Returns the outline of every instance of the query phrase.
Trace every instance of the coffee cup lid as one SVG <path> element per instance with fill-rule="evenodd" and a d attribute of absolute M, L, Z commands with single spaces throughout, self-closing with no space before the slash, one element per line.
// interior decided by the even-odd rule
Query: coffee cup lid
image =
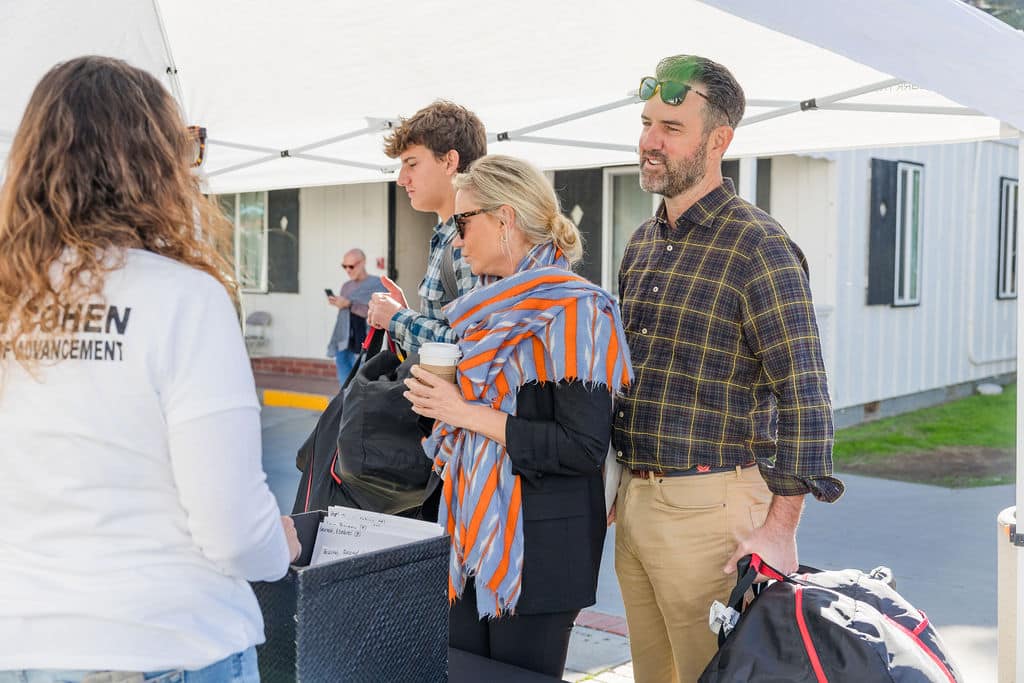
<path fill-rule="evenodd" d="M 461 356 L 461 352 L 458 346 L 454 344 L 435 342 L 429 342 L 421 345 L 419 352 L 421 360 L 425 357 L 441 360 L 458 360 Z"/>

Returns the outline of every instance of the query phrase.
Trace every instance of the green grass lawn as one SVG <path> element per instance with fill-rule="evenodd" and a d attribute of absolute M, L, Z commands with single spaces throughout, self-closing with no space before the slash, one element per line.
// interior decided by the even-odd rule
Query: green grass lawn
<path fill-rule="evenodd" d="M 915 460 L 921 460 L 921 454 L 944 449 L 963 447 L 996 449 L 1011 454 L 1015 448 L 1016 384 L 1005 387 L 1003 393 L 997 396 L 975 395 L 938 406 L 839 430 L 835 433 L 834 460 L 837 470 L 842 471 L 845 466 L 869 466 L 873 463 L 893 462 L 897 458 L 906 457 L 911 473 L 907 479 L 939 483 L 933 476 L 915 477 L 909 455 L 913 454 Z M 964 486 L 987 485 L 1012 481 L 1012 471 L 997 476 L 975 477 L 961 476 L 955 484 L 951 481 L 945 485 Z M 943 465 L 923 463 L 928 470 L 941 469 Z"/>

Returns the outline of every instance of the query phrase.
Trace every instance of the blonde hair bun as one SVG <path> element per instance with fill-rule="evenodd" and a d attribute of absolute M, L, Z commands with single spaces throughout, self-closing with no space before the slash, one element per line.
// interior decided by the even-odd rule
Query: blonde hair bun
<path fill-rule="evenodd" d="M 509 206 L 515 211 L 516 225 L 531 246 L 554 241 L 572 265 L 582 258 L 582 238 L 576 225 L 561 213 L 559 201 L 554 189 L 542 172 L 527 161 L 510 156 L 493 154 L 482 157 L 473 163 L 466 172 L 457 176 L 454 183 L 457 190 L 470 190 L 483 207 Z"/>

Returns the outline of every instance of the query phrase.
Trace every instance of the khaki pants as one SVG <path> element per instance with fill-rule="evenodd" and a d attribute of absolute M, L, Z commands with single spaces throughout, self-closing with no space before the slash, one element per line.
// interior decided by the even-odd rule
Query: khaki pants
<path fill-rule="evenodd" d="M 736 540 L 764 523 L 772 496 L 755 466 L 720 473 L 664 478 L 634 478 L 625 470 L 617 493 L 616 518 L 615 565 L 625 607 L 636 683 L 694 683 L 717 650 L 717 638 L 708 627 L 709 608 L 714 599 L 726 603 L 735 581 L 735 574 L 725 575 L 721 570 L 738 545 Z"/>

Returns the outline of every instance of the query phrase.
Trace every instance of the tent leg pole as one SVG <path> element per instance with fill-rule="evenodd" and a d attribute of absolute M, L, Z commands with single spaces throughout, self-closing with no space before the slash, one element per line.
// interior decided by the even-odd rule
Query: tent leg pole
<path fill-rule="evenodd" d="M 1019 683 L 1024 683 L 1024 560 L 1021 556 L 1022 548 L 1018 547 L 1013 549 L 1017 554 L 1016 600 L 1017 604 L 1016 617 L 1016 647 L 1015 680 Z M 1016 409 L 1016 482 L 1015 501 L 1018 524 L 1024 520 L 1024 515 L 1020 515 L 1024 501 L 1024 403 L 1018 394 Z M 1016 275 L 1017 307 L 1016 319 L 1017 335 L 1017 360 L 1016 367 L 1019 392 L 1021 359 L 1024 355 L 1024 292 L 1020 289 L 1024 278 L 1021 277 L 1020 257 L 1019 255 Z M 1018 178 L 1024 180 L 1024 132 L 1018 134 Z M 1021 229 L 1020 220 L 1021 212 L 1024 207 L 1024 193 L 1018 192 L 1017 218 L 1018 241 Z"/>

